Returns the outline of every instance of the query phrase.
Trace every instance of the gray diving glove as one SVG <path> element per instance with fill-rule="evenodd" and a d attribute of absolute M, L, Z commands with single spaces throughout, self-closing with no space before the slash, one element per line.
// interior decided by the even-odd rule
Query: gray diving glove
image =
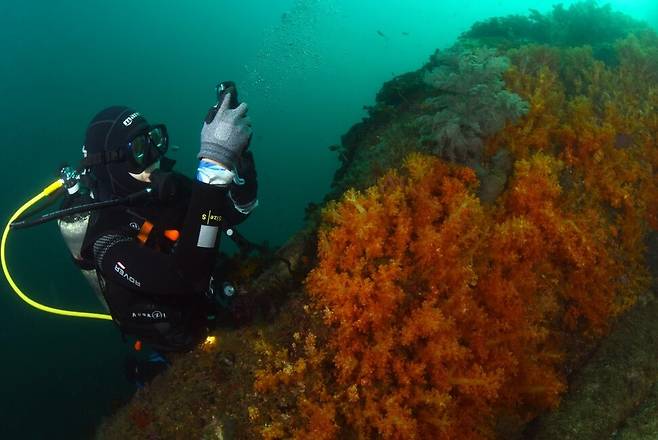
<path fill-rule="evenodd" d="M 230 169 L 234 169 L 242 153 L 249 143 L 252 135 L 251 121 L 246 115 L 248 108 L 247 103 L 242 103 L 234 109 L 229 108 L 231 94 L 227 93 L 211 124 L 205 123 L 201 131 L 201 145 L 198 159 L 206 158 L 214 160 Z"/>

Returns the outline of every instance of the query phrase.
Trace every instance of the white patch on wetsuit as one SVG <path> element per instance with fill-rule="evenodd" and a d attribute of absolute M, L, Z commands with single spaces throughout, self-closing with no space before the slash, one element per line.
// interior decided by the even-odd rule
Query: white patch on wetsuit
<path fill-rule="evenodd" d="M 217 236 L 219 231 L 219 227 L 217 226 L 201 225 L 197 245 L 197 247 L 208 248 L 214 248 L 215 246 Z"/>

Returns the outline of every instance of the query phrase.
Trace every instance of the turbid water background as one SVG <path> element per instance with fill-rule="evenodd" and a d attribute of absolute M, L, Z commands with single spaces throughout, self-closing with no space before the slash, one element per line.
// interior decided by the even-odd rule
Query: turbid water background
<path fill-rule="evenodd" d="M 359 121 L 384 81 L 422 65 L 436 48 L 447 47 L 476 20 L 513 13 L 525 14 L 530 7 L 548 11 L 553 2 L 503 1 L 463 1 L 457 6 L 431 0 L 335 0 L 258 0 L 202 2 L 120 1 L 33 1 L 0 3 L 0 149 L 4 152 L 1 167 L 0 213 L 5 220 L 24 201 L 53 180 L 61 162 L 77 162 L 86 124 L 97 111 L 110 104 L 128 104 L 143 113 L 150 121 L 167 123 L 173 143 L 182 147 L 174 154 L 179 172 L 193 173 L 201 123 L 219 80 L 232 79 L 238 83 L 241 98 L 249 103 L 255 131 L 252 147 L 258 166 L 261 205 L 240 230 L 253 240 L 280 244 L 302 225 L 305 205 L 323 199 L 339 161 L 329 149 L 351 125 Z M 91 438 L 100 419 L 129 398 L 134 388 L 123 379 L 122 364 L 127 348 L 111 323 L 46 315 L 23 304 L 3 282 L 0 288 L 0 342 L 2 349 L 0 419 L 0 438 Z M 11 271 L 27 292 L 47 304 L 96 311 L 99 307 L 70 260 L 54 223 L 11 235 L 8 248 Z M 658 8 L 653 1 L 612 1 L 613 8 L 658 25 Z"/>

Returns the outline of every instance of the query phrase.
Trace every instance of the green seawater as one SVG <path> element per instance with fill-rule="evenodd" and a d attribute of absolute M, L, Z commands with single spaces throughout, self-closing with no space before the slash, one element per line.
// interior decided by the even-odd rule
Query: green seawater
<path fill-rule="evenodd" d="M 241 99 L 248 102 L 255 132 L 252 147 L 258 167 L 260 206 L 240 230 L 253 241 L 281 244 L 302 225 L 306 204 L 321 201 L 340 162 L 328 146 L 340 142 L 340 136 L 365 115 L 363 105 L 371 105 L 383 81 L 421 66 L 435 49 L 449 46 L 477 20 L 516 13 L 525 15 L 530 7 L 548 12 L 554 1 L 464 1 L 456 3 L 431 0 L 268 0 L 164 2 L 160 1 L 29 1 L 0 3 L 0 147 L 4 153 L 1 163 L 0 215 L 6 220 L 18 206 L 53 180 L 61 163 L 78 161 L 86 125 L 96 112 L 109 105 L 124 104 L 141 111 L 152 123 L 162 122 L 168 125 L 172 143 L 182 148 L 171 156 L 178 161 L 176 170 L 193 175 L 201 122 L 214 98 L 214 86 L 219 80 L 233 79 L 238 85 Z M 91 438 L 99 421 L 129 399 L 135 388 L 123 379 L 123 360 L 128 348 L 110 322 L 60 317 L 43 313 L 22 303 L 3 281 L 0 285 L 0 390 L 0 439 Z M 74 309 L 100 311 L 99 305 L 71 261 L 54 223 L 11 234 L 7 252 L 15 280 L 32 296 L 46 304 Z M 653 0 L 611 2 L 614 8 L 658 27 L 658 7 Z"/>

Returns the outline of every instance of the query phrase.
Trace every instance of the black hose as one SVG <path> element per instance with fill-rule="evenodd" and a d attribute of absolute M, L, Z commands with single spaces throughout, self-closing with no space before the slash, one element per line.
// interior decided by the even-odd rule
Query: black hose
<path fill-rule="evenodd" d="M 150 188 L 130 195 L 123 198 L 91 203 L 60 210 L 49 213 L 34 219 L 18 221 L 11 223 L 10 227 L 13 229 L 22 229 L 42 224 L 50 221 L 79 213 L 97 210 L 105 208 L 124 204 L 129 205 L 141 199 L 146 196 L 150 195 Z"/>

